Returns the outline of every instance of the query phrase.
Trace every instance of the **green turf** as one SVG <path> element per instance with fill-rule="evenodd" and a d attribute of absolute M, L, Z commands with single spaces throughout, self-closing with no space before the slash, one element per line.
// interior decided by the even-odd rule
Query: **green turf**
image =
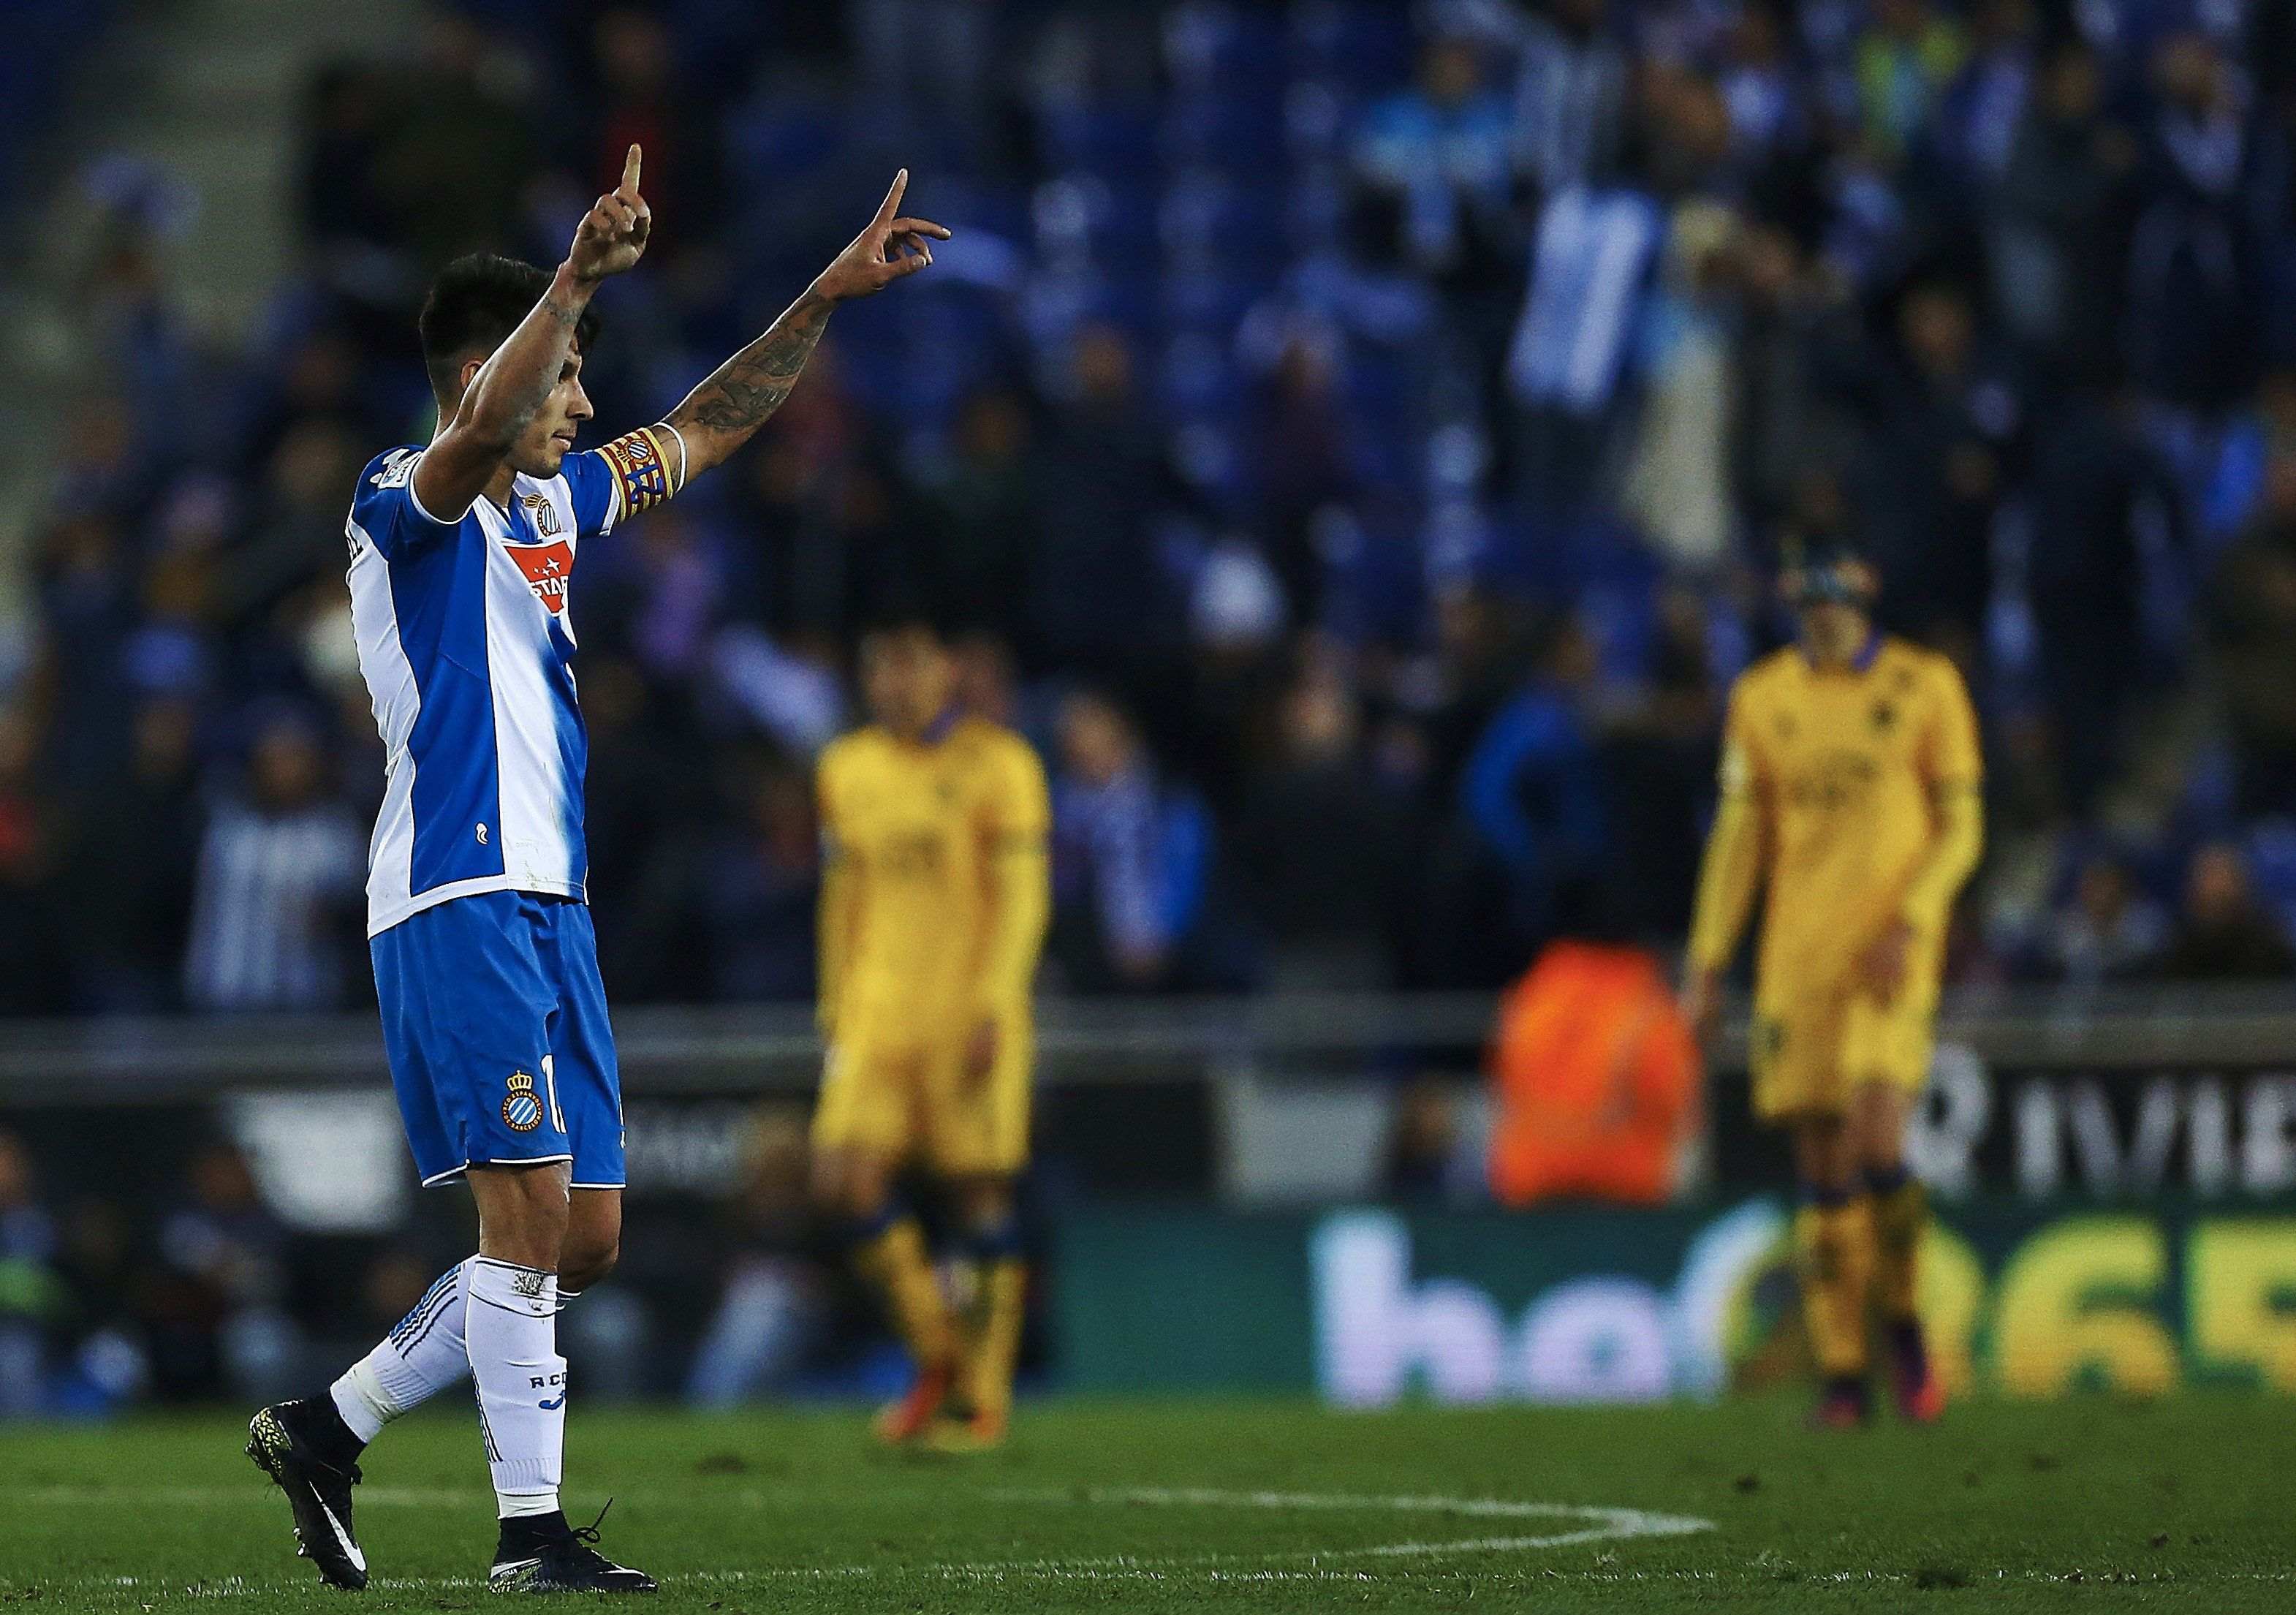
<path fill-rule="evenodd" d="M 1349 1416 L 1281 1403 L 1048 1404 L 1027 1407 L 1008 1451 L 972 1461 L 908 1459 L 872 1451 L 853 1413 L 726 1416 L 583 1409 L 570 1424 L 570 1504 L 578 1514 L 615 1494 L 605 1547 L 662 1578 L 661 1611 L 1433 1609 L 1852 1611 L 2296 1609 L 2296 1401 L 2228 1396 L 2136 1405 L 2101 1400 L 1958 1407 L 1944 1430 L 1820 1435 L 1801 1431 L 1796 1405 L 1768 1399 L 1710 1408 L 1420 1410 Z M 283 1503 L 240 1453 L 241 1426 L 219 1415 L 88 1427 L 0 1427 L 0 1604 L 38 1610 L 343 1610 L 292 1554 Z M 432 1409 L 394 1428 L 370 1455 L 357 1517 L 377 1580 L 358 1608 L 423 1611 L 479 1608 L 493 1528 L 472 1422 L 462 1407 Z M 1601 1528 L 1653 1528 L 1655 1514 L 1711 1524 L 1689 1534 L 1546 1541 Z M 1529 1504 L 1641 1512 L 1595 1517 L 1496 1506 Z"/>

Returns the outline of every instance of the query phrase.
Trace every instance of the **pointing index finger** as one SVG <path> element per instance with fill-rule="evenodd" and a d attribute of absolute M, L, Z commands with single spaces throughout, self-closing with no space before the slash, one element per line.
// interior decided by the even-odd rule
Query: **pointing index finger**
<path fill-rule="evenodd" d="M 904 168 L 898 171 L 890 189 L 877 212 L 873 224 L 877 227 L 886 226 L 895 215 L 908 180 L 908 171 Z"/>
<path fill-rule="evenodd" d="M 634 143 L 628 149 L 619 190 L 634 200 L 638 193 L 642 162 L 642 147 Z"/>

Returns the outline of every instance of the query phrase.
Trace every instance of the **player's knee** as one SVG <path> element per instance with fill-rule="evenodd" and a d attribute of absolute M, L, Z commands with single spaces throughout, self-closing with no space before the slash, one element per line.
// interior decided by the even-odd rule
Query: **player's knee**
<path fill-rule="evenodd" d="M 847 1195 L 845 1176 L 840 1164 L 821 1157 L 815 1161 L 808 1181 L 810 1198 L 817 1209 L 827 1214 L 842 1214 Z"/>
<path fill-rule="evenodd" d="M 1854 1152 L 1857 1168 L 1868 1174 L 1895 1171 L 1904 1166 L 1905 1157 L 1902 1127 L 1888 1127 L 1873 1129 L 1858 1140 Z"/>
<path fill-rule="evenodd" d="M 1854 1102 L 1848 1149 L 1858 1170 L 1871 1172 L 1893 1170 L 1902 1165 L 1907 1115 L 1906 1103 L 1897 1091 L 1879 1082 L 1862 1086 Z"/>
<path fill-rule="evenodd" d="M 958 1185 L 956 1194 L 961 1216 L 968 1228 L 978 1230 L 1000 1226 L 1011 1221 L 1014 1212 L 1014 1197 L 1011 1181 L 1002 1178 L 975 1178 Z"/>
<path fill-rule="evenodd" d="M 1842 1128 L 1842 1118 L 1822 1113 L 1806 1113 L 1793 1119 L 1790 1127 L 1790 1137 L 1798 1158 L 1810 1158 L 1824 1152 L 1839 1135 Z"/>
<path fill-rule="evenodd" d="M 620 1247 L 618 1234 L 602 1241 L 570 1239 L 561 1256 L 560 1280 L 562 1291 L 582 1291 L 607 1279 L 618 1264 Z"/>
<path fill-rule="evenodd" d="M 481 1252 L 488 1257 L 525 1266 L 557 1269 L 570 1226 L 569 1193 L 562 1168 L 474 1168 L 469 1176 L 480 1210 Z"/>
<path fill-rule="evenodd" d="M 824 1157 L 816 1159 L 811 1182 L 814 1202 L 821 1211 L 857 1225 L 880 1217 L 887 1200 L 886 1176 L 871 1163 L 854 1157 Z"/>
<path fill-rule="evenodd" d="M 1804 1184 L 1821 1188 L 1843 1187 L 1854 1168 L 1847 1146 L 1848 1132 L 1843 1117 L 1828 1114 L 1815 1114 L 1803 1117 L 1792 1128 L 1797 1174 Z"/>
<path fill-rule="evenodd" d="M 884 1179 L 874 1174 L 861 1172 L 849 1176 L 845 1181 L 838 1209 L 848 1220 L 856 1225 L 873 1225 L 885 1219 L 890 1195 Z"/>

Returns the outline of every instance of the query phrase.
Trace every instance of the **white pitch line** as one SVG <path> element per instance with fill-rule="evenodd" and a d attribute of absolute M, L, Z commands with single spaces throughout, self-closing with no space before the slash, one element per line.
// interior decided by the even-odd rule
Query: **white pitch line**
<path fill-rule="evenodd" d="M 1578 1529 L 1556 1533 L 1435 1541 L 1413 1540 L 1381 1545 L 1248 1554 L 1210 1554 L 1128 1562 L 1186 1568 L 1244 1560 L 1270 1563 L 1290 1559 L 1426 1557 L 1456 1553 L 1520 1553 L 1603 1541 L 1688 1535 L 1716 1529 L 1710 1521 L 1633 1509 L 1485 1498 L 1461 1498 L 1435 1496 L 1366 1496 L 1208 1488 L 1111 1488 L 1065 1491 L 1051 1488 L 996 1490 L 988 1496 L 1012 1501 L 1264 1510 L 1413 1513 L 1473 1518 L 1547 1519 L 1585 1521 Z"/>
<path fill-rule="evenodd" d="M 1122 1504 L 1214 1508 L 1246 1507 L 1291 1512 L 1313 1510 L 1434 1513 L 1505 1518 L 1557 1517 L 1625 1512 L 1557 1504 L 1483 1498 L 1459 1498 L 1438 1496 L 1371 1496 L 1191 1488 L 997 1488 L 988 1495 L 1003 1500 Z"/>
<path fill-rule="evenodd" d="M 687 1573 L 676 1580 L 708 1585 L 796 1580 L 815 1581 L 903 1575 L 959 1582 L 1023 1578 L 1059 1580 L 1167 1581 L 1191 1571 L 1208 1580 L 1273 1579 L 1366 1580 L 1365 1573 L 1267 1569 L 1294 1561 L 1425 1558 L 1460 1554 L 1510 1554 L 1606 1541 L 1689 1535 L 1715 1529 L 1711 1521 L 1628 1508 L 1432 1496 L 1365 1496 L 1354 1495 L 1187 1488 L 994 1488 L 984 1495 L 1001 1501 L 1106 1505 L 1414 1514 L 1479 1519 L 1542 1519 L 1583 1522 L 1572 1529 L 1554 1533 L 1248 1553 L 1218 1553 L 1181 1556 L 1107 1555 L 999 1562 L 947 1562 L 914 1565 L 894 1562 Z M 410 1591 L 450 1591 L 480 1585 L 463 1578 L 376 1578 L 373 1586 Z M 187 1597 L 234 1597 L 261 1590 L 234 1576 L 181 1588 Z M 398 1502 L 467 1499 L 462 1491 L 427 1493 L 415 1488 L 378 1488 L 376 1495 Z M 107 1585 L 118 1587 L 165 1586 L 123 1577 Z M 32 1488 L 0 1488 L 1 1501 Z"/>

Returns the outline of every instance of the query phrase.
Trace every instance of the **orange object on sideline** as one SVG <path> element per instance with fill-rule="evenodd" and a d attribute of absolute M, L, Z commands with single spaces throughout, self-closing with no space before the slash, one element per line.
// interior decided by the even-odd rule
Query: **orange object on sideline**
<path fill-rule="evenodd" d="M 1551 944 L 1504 997 L 1490 1063 L 1496 1111 L 1488 1167 L 1492 1191 L 1502 1203 L 1519 1206 L 1546 1199 L 1575 1196 L 1645 1205 L 1667 1201 L 1675 1188 L 1681 1151 L 1696 1122 L 1701 1070 L 1699 1053 L 1656 957 L 1636 947 L 1567 940 Z"/>

